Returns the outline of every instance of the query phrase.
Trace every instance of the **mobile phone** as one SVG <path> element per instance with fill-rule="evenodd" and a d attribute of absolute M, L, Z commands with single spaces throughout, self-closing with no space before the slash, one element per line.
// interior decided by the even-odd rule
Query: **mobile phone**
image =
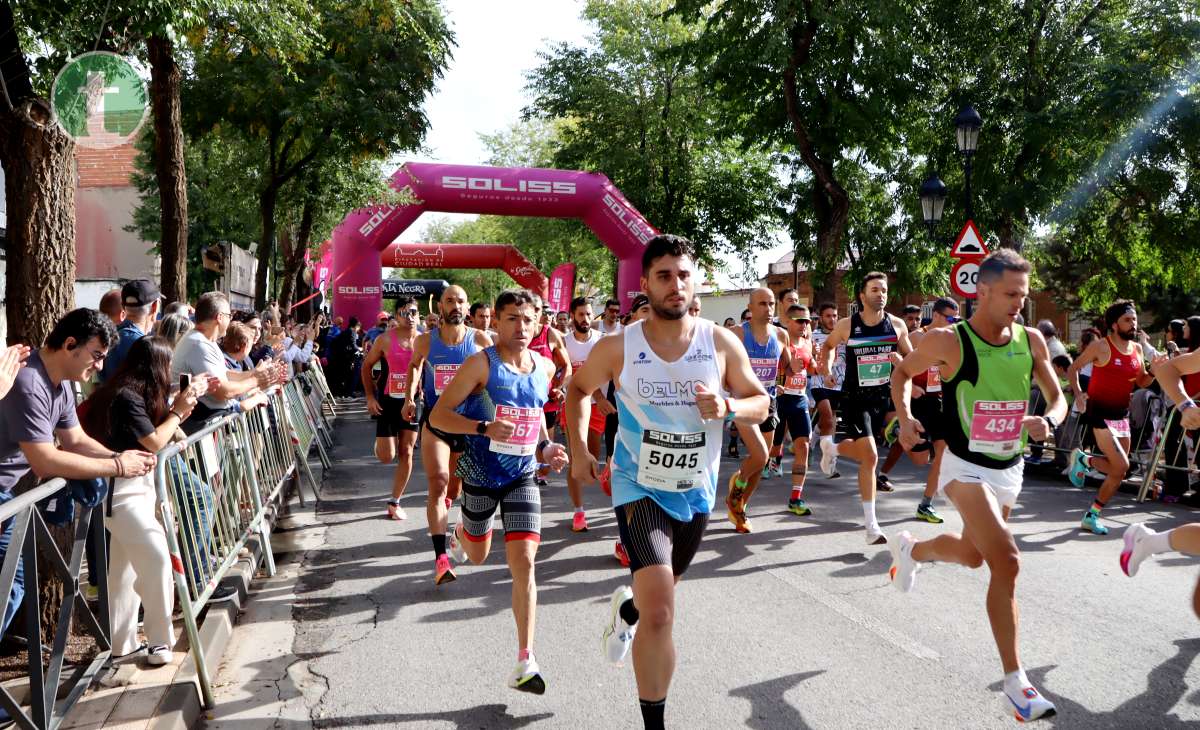
<path fill-rule="evenodd" d="M 186 392 L 190 386 L 191 382 L 191 378 L 190 374 L 184 373 L 180 373 L 180 392 Z"/>

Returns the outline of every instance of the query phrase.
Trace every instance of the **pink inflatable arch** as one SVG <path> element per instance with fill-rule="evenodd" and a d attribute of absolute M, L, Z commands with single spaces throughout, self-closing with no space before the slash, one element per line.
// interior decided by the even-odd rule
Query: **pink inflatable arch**
<path fill-rule="evenodd" d="M 475 269 L 502 269 L 519 285 L 538 294 L 545 300 L 547 296 L 548 280 L 536 267 L 513 246 L 502 244 L 409 243 L 393 243 L 383 250 L 380 260 L 382 268 L 400 268 L 435 269 L 452 268 Z"/>
<path fill-rule="evenodd" d="M 640 288 L 640 259 L 645 242 L 658 233 L 603 174 L 535 168 L 509 168 L 422 163 L 406 163 L 394 175 L 390 184 L 397 190 L 410 189 L 417 202 L 401 206 L 376 206 L 351 212 L 333 232 L 334 313 L 342 317 L 356 316 L 362 321 L 371 321 L 382 305 L 380 254 L 425 211 L 543 217 L 574 218 L 583 221 L 618 259 L 618 294 L 625 311 Z"/>

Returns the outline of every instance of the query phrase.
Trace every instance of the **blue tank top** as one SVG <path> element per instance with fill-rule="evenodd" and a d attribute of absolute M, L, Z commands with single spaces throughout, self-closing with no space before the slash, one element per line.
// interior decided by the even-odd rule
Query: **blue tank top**
<path fill-rule="evenodd" d="M 764 345 L 758 343 L 755 339 L 749 322 L 742 322 L 743 344 L 750 360 L 751 367 L 771 398 L 776 397 L 776 387 L 779 359 L 782 353 L 782 346 L 779 340 L 775 335 L 772 327 L 768 326 L 768 342 Z"/>
<path fill-rule="evenodd" d="M 517 431 L 510 442 L 496 443 L 484 436 L 473 434 L 466 435 L 467 446 L 458 464 L 457 474 L 466 482 L 474 486 L 497 489 L 534 472 L 536 468 L 536 449 L 543 421 L 543 407 L 547 400 L 553 364 L 530 350 L 529 355 L 534 361 L 534 369 L 528 373 L 521 373 L 501 360 L 494 346 L 484 349 L 489 365 L 488 381 L 484 389 L 469 396 L 459 410 L 465 417 L 482 421 L 506 420 L 516 423 Z"/>
<path fill-rule="evenodd" d="M 430 331 L 430 343 L 429 354 L 423 369 L 423 388 L 426 412 L 431 411 L 443 391 L 466 358 L 480 350 L 475 341 L 475 329 L 467 327 L 462 341 L 455 345 L 445 345 L 440 336 L 440 327 Z"/>

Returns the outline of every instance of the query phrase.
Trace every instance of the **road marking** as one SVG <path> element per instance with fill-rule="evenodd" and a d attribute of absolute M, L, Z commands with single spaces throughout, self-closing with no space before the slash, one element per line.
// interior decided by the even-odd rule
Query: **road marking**
<path fill-rule="evenodd" d="M 941 659 L 940 654 L 931 648 L 883 623 L 809 581 L 783 569 L 758 565 L 759 569 L 795 588 L 846 619 L 866 629 L 897 648 L 918 658 L 936 661 Z"/>

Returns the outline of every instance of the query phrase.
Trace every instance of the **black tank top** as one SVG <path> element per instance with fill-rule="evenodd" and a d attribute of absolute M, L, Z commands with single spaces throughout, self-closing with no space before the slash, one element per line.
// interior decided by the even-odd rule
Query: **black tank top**
<path fill-rule="evenodd" d="M 898 337 L 889 315 L 885 313 L 881 321 L 873 326 L 867 326 L 858 312 L 851 315 L 850 331 L 845 350 L 846 368 L 845 384 L 842 390 L 846 397 L 870 399 L 887 398 L 890 393 L 890 378 L 892 367 L 889 356 L 898 347 Z"/>

